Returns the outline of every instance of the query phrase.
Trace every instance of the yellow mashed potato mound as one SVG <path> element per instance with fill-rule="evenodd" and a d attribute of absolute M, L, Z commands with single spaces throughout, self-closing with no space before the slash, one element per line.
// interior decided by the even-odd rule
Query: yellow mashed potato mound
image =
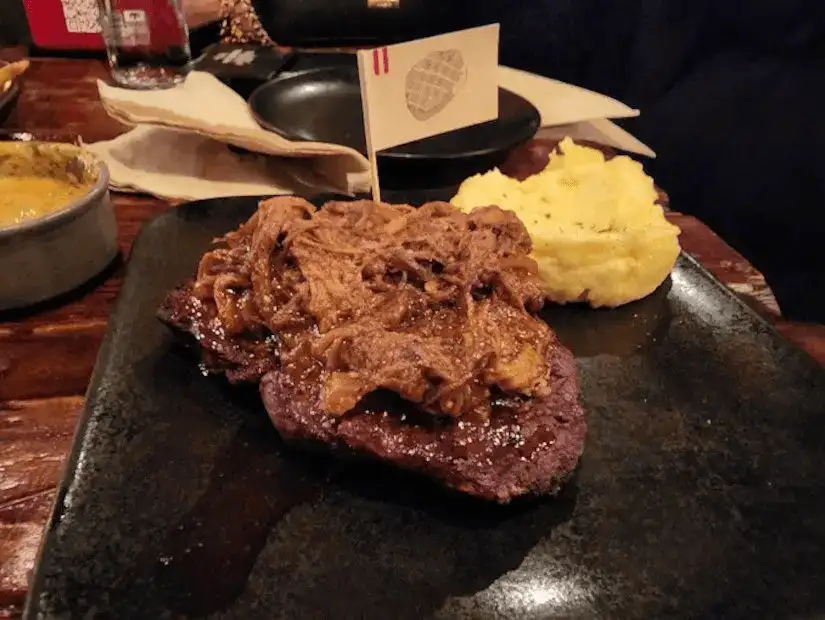
<path fill-rule="evenodd" d="M 586 302 L 595 307 L 616 307 L 649 295 L 668 277 L 680 252 L 678 237 L 680 230 L 665 219 L 652 179 L 645 174 L 640 163 L 626 156 L 618 156 L 606 161 L 601 151 L 576 144 L 567 137 L 551 157 L 548 166 L 541 172 L 521 182 L 503 175 L 498 169 L 466 179 L 451 203 L 467 212 L 478 206 L 495 205 L 514 212 L 524 223 L 533 241 L 533 255 L 548 289 L 548 299 L 557 302 Z"/>

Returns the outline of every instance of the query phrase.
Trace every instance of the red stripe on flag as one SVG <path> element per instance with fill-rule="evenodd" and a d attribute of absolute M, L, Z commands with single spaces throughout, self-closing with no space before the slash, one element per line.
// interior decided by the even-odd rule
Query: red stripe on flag
<path fill-rule="evenodd" d="M 389 61 L 388 50 L 386 47 L 382 49 L 383 61 L 383 68 L 385 73 L 389 73 Z"/>
<path fill-rule="evenodd" d="M 376 76 L 380 74 L 379 58 L 379 54 L 377 49 L 376 49 L 374 50 L 373 51 L 373 67 L 374 73 Z"/>

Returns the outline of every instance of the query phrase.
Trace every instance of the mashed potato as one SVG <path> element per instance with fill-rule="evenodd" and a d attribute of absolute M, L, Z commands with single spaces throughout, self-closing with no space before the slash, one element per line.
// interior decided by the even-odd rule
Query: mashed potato
<path fill-rule="evenodd" d="M 618 156 L 608 161 L 600 151 L 576 144 L 567 137 L 543 171 L 520 182 L 496 170 L 467 179 L 452 200 L 453 204 L 466 211 L 491 204 L 515 212 L 525 224 L 533 240 L 533 254 L 548 289 L 548 299 L 561 303 L 583 301 L 595 307 L 615 307 L 649 295 L 667 278 L 680 252 L 678 241 L 679 229 L 666 220 L 662 209 L 656 202 L 658 196 L 652 179 L 644 173 L 642 165 L 626 156 Z"/>

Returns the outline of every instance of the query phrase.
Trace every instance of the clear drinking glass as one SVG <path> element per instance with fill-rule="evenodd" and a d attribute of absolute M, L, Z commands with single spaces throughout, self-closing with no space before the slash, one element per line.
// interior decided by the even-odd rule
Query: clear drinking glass
<path fill-rule="evenodd" d="M 191 55 L 188 30 L 180 0 L 99 0 L 101 26 L 113 79 L 120 86 L 137 89 L 159 89 L 173 86 L 183 81 L 191 61 Z"/>

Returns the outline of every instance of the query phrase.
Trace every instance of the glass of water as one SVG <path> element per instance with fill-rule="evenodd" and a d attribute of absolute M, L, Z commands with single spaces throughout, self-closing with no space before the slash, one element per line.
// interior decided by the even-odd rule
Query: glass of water
<path fill-rule="evenodd" d="M 182 8 L 182 0 L 98 0 L 100 11 L 101 26 L 113 79 L 117 85 L 135 89 L 158 89 L 171 87 L 183 81 L 191 62 L 191 55 L 188 29 Z"/>

